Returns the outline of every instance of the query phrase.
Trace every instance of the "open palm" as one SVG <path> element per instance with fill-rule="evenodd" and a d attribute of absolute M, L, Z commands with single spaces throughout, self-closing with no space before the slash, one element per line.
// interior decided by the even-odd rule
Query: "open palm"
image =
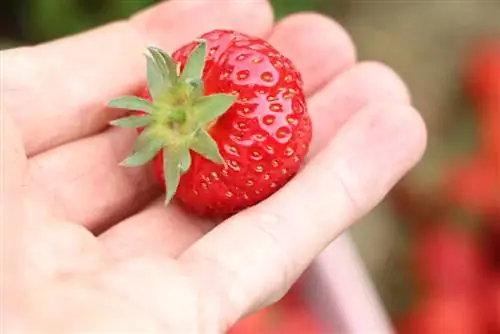
<path fill-rule="evenodd" d="M 123 22 L 116 22 L 86 33 L 38 46 L 2 51 L 2 199 L 3 287 L 7 328 L 36 332 L 132 332 L 215 333 L 224 331 L 240 317 L 280 298 L 319 252 L 344 230 L 379 202 L 399 178 L 419 160 L 426 144 L 425 128 L 419 115 L 411 106 L 405 86 L 391 70 L 378 63 L 356 63 L 354 47 L 345 31 L 331 20 L 316 14 L 305 13 L 292 16 L 274 25 L 270 5 L 264 1 L 166 1 Z M 108 123 L 119 111 L 104 108 L 108 99 L 133 92 L 145 83 L 143 53 L 145 45 L 157 45 L 170 52 L 204 32 L 215 28 L 230 28 L 267 38 L 272 44 L 295 62 L 303 76 L 314 129 L 312 146 L 305 168 L 288 184 L 269 199 L 219 224 L 191 216 L 175 206 L 164 207 L 161 191 L 148 168 L 126 169 L 117 165 L 129 152 L 136 135 L 133 130 L 109 128 Z"/>

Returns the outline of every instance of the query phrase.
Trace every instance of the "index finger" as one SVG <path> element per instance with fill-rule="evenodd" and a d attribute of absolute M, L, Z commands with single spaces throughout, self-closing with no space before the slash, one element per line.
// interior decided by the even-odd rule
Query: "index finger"
<path fill-rule="evenodd" d="M 421 158 L 426 142 L 425 128 L 418 112 L 406 105 L 378 103 L 367 106 L 351 119 L 340 131 L 338 135 L 318 156 L 314 157 L 301 173 L 278 192 L 262 203 L 235 216 L 218 226 L 184 253 L 180 259 L 194 267 L 202 290 L 217 296 L 214 306 L 227 318 L 220 320 L 224 323 L 231 323 L 247 312 L 281 298 L 294 281 L 310 264 L 313 259 L 336 237 L 379 202 L 399 178 Z"/>
<path fill-rule="evenodd" d="M 156 45 L 169 52 L 206 31 L 216 28 L 229 28 L 256 35 L 265 35 L 272 27 L 272 12 L 266 0 L 241 1 L 235 0 L 202 0 L 192 1 L 172 0 L 163 2 L 134 16 L 129 20 L 111 23 L 88 32 L 33 47 L 25 47 L 2 52 L 1 57 L 5 65 L 2 75 L 2 101 L 6 111 L 11 113 L 19 125 L 27 153 L 31 156 L 70 141 L 96 133 L 107 127 L 109 120 L 118 115 L 103 111 L 105 103 L 116 96 L 134 93 L 144 81 L 144 60 L 142 55 L 147 45 Z"/>

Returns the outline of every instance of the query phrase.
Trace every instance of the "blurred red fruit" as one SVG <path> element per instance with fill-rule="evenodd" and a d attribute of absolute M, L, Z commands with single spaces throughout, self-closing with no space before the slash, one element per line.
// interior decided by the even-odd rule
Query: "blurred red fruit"
<path fill-rule="evenodd" d="M 277 307 L 286 309 L 295 307 L 299 307 L 303 306 L 305 301 L 305 297 L 307 293 L 308 281 L 309 281 L 308 274 L 307 270 L 304 274 L 299 277 L 291 287 L 283 298 L 276 303 Z"/>
<path fill-rule="evenodd" d="M 233 326 L 228 332 L 228 334 L 324 334 L 325 330 L 316 316 L 309 310 L 304 302 L 303 291 L 306 286 L 305 277 L 301 277 L 281 300 L 270 306 L 260 311 L 250 315 L 242 319 Z M 327 333 L 331 334 L 331 330 Z"/>
<path fill-rule="evenodd" d="M 466 64 L 465 75 L 465 86 L 473 99 L 480 104 L 492 99 L 498 99 L 500 88 L 500 40 L 486 40 L 479 43 L 473 49 Z"/>
<path fill-rule="evenodd" d="M 500 184 L 499 180 L 500 172 L 491 157 L 484 154 L 478 154 L 478 155 L 462 163 L 452 165 L 448 172 L 443 186 L 444 192 L 444 197 L 448 199 L 452 205 L 465 209 L 471 213 L 481 215 L 495 214 L 500 212 Z"/>
<path fill-rule="evenodd" d="M 500 277 L 497 277 L 496 280 L 492 286 L 489 294 L 491 297 L 491 303 L 488 309 L 491 310 L 491 322 L 492 330 L 496 333 L 500 333 Z"/>
<path fill-rule="evenodd" d="M 464 294 L 474 292 L 478 287 L 482 278 L 484 268 L 483 261 L 478 246 L 465 231 L 452 227 L 448 224 L 442 223 L 419 233 L 416 237 L 416 242 L 413 252 L 413 257 L 415 273 L 418 281 L 427 292 L 434 293 L 439 293 L 445 295 Z"/>
<path fill-rule="evenodd" d="M 281 308 L 274 305 L 244 318 L 232 327 L 227 333 L 230 334 L 325 334 L 325 329 L 320 323 L 316 316 L 309 309 L 304 306 L 300 306 L 285 308 Z"/>
<path fill-rule="evenodd" d="M 305 307 L 297 307 L 286 311 L 284 318 L 280 325 L 271 333 L 276 334 L 323 334 L 327 333 L 324 327 L 320 325 L 319 321 L 311 311 Z M 327 332 L 331 334 L 331 330 Z"/>
<path fill-rule="evenodd" d="M 446 296 L 432 295 L 424 300 L 403 319 L 398 326 L 399 333 L 404 334 L 484 334 L 482 327 L 483 323 L 479 315 L 477 304 L 473 298 L 466 297 L 458 295 L 454 296 L 448 295 Z"/>
<path fill-rule="evenodd" d="M 497 185 L 500 189 L 500 100 L 498 104 L 489 104 L 483 107 L 485 111 L 485 116 L 479 120 L 479 125 L 482 142 L 481 145 L 490 159 L 497 172 L 497 178 L 496 176 Z M 497 95 L 500 97 L 500 90 Z"/>
<path fill-rule="evenodd" d="M 483 288 L 480 295 L 480 307 L 482 311 L 483 322 L 484 324 L 485 333 L 491 333 L 493 334 L 500 333 L 500 274 L 492 274 L 485 278 L 485 282 L 483 284 Z"/>
<path fill-rule="evenodd" d="M 227 334 L 247 334 L 260 333 L 264 334 L 271 333 L 273 328 L 279 320 L 276 310 L 273 306 L 271 306 L 249 315 L 245 317 L 239 321 L 232 327 L 227 331 Z"/>
<path fill-rule="evenodd" d="M 494 216 L 488 217 L 482 221 L 485 228 L 482 238 L 483 250 L 485 261 L 487 265 L 487 270 L 494 272 L 500 272 L 500 215 L 495 217 Z"/>

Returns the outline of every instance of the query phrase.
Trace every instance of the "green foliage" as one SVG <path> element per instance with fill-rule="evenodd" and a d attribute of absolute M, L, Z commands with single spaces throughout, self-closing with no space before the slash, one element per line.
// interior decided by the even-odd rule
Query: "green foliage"
<path fill-rule="evenodd" d="M 21 17 L 22 27 L 22 35 L 27 42 L 40 42 L 80 32 L 114 20 L 123 19 L 161 0 L 25 0 L 15 4 Z M 271 0 L 277 19 L 292 13 L 302 11 L 318 11 L 323 12 L 327 10 L 329 1 L 325 0 Z M 17 0 L 5 0 L 14 2 Z"/>
<path fill-rule="evenodd" d="M 276 18 L 279 19 L 283 17 L 296 12 L 305 11 L 310 11 L 323 12 L 327 11 L 328 7 L 328 3 L 331 1 L 325 0 L 271 0 L 271 3 L 274 9 Z"/>
<path fill-rule="evenodd" d="M 77 33 L 117 19 L 123 19 L 146 7 L 151 5 L 159 0 L 137 0 L 129 1 L 105 0 L 27 0 L 28 4 L 23 7 L 23 33 L 27 40 L 37 42 L 56 38 L 71 34 Z"/>

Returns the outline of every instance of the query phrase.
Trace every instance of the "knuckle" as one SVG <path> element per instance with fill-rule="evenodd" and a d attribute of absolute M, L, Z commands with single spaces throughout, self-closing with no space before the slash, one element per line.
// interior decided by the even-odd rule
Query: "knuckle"
<path fill-rule="evenodd" d="M 275 274 L 272 279 L 271 291 L 269 291 L 270 297 L 274 300 L 282 297 L 293 283 L 299 271 L 300 267 L 292 255 L 290 245 L 284 244 L 282 235 L 286 228 L 287 221 L 283 216 L 277 213 L 262 213 L 256 220 L 255 227 L 261 237 L 262 247 L 268 251 L 265 256 L 272 259 L 271 264 L 274 268 L 270 268 Z"/>
<path fill-rule="evenodd" d="M 318 179 L 331 181 L 323 184 L 327 198 L 340 199 L 347 202 L 347 210 L 352 213 L 362 212 L 363 207 L 362 204 L 364 201 L 360 192 L 356 190 L 356 186 L 347 180 L 349 180 L 346 174 L 349 166 L 343 166 L 339 164 L 329 162 L 324 164 L 322 169 L 325 176 L 326 177 Z"/>

